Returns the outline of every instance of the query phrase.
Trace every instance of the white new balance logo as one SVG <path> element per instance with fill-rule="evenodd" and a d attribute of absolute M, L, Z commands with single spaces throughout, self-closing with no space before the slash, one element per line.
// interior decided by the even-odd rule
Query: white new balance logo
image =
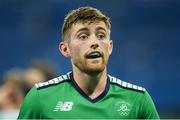
<path fill-rule="evenodd" d="M 73 103 L 74 102 L 65 102 L 59 101 L 54 109 L 54 111 L 70 111 L 72 109 Z"/>

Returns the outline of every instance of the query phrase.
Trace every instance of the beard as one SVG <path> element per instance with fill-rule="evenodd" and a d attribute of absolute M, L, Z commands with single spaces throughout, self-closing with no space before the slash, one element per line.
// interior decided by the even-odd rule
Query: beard
<path fill-rule="evenodd" d="M 72 61 L 72 64 L 82 72 L 89 74 L 97 74 L 103 72 L 106 68 L 107 63 L 108 59 L 109 58 L 105 59 L 104 57 L 100 58 L 98 60 L 88 59 L 81 59 Z"/>

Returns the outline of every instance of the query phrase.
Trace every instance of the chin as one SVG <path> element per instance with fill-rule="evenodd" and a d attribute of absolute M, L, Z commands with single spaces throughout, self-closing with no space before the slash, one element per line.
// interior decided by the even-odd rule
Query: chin
<path fill-rule="evenodd" d="M 99 62 L 95 61 L 91 62 L 93 61 L 90 62 L 86 64 L 84 64 L 84 70 L 87 72 L 94 73 L 98 73 L 103 72 L 106 66 L 105 62 L 103 61 L 101 62 L 97 61 Z"/>
<path fill-rule="evenodd" d="M 103 66 L 99 67 L 95 66 L 96 67 L 90 66 L 92 67 L 89 67 L 83 70 L 87 73 L 93 73 L 91 74 L 95 73 L 98 74 L 96 73 L 100 73 L 104 71 L 105 67 Z"/>
<path fill-rule="evenodd" d="M 83 63 L 85 62 L 77 62 L 79 63 L 74 63 L 74 67 L 75 65 L 79 70 L 88 74 L 97 74 L 103 72 L 105 70 L 106 66 L 105 62 L 101 62 L 97 63 L 98 62 L 94 63 L 90 62 L 89 63 L 87 62 Z"/>

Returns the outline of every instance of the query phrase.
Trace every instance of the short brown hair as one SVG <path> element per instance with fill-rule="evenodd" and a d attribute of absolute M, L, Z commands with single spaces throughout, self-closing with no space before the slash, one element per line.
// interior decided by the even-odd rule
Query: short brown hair
<path fill-rule="evenodd" d="M 64 20 L 64 23 L 62 27 L 62 33 L 61 31 L 62 36 L 62 40 L 64 41 L 64 37 L 66 33 L 72 26 L 74 24 L 78 22 L 90 22 L 99 21 L 103 21 L 109 29 L 111 28 L 110 19 L 99 10 L 95 8 L 91 7 L 80 7 L 80 8 L 70 11 L 67 15 Z"/>

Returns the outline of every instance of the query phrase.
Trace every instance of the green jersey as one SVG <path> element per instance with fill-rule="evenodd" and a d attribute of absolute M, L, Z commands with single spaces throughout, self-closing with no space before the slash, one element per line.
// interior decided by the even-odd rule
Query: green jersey
<path fill-rule="evenodd" d="M 32 118 L 40 119 L 44 119 L 42 118 L 49 119 L 53 118 L 64 119 L 132 119 L 159 119 L 159 117 L 153 102 L 150 96 L 147 91 L 143 88 L 120 80 L 107 74 L 108 77 L 106 86 L 103 92 L 99 96 L 94 99 L 92 99 L 86 95 L 83 91 L 77 84 L 73 78 L 73 74 L 71 72 L 46 82 L 36 84 L 30 91 L 27 95 L 21 107 L 20 112 L 18 118 L 21 119 L 34 119 Z"/>

